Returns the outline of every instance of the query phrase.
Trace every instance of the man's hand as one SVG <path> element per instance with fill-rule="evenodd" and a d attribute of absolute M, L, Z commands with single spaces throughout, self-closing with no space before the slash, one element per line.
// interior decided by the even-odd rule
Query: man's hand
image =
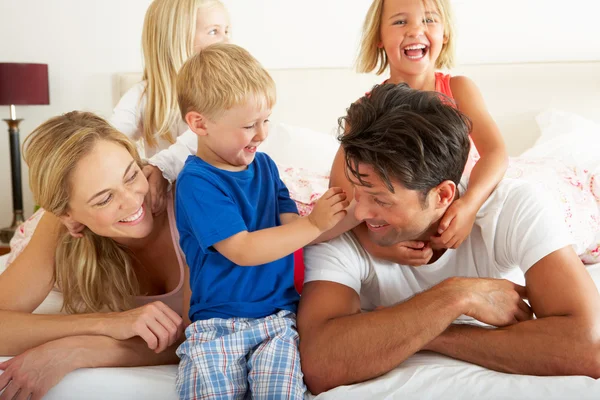
<path fill-rule="evenodd" d="M 476 216 L 478 209 L 468 202 L 463 199 L 458 199 L 452 203 L 445 213 L 440 222 L 438 230 L 438 236 L 431 237 L 431 244 L 436 248 L 449 248 L 454 249 L 458 248 L 471 232 Z"/>
<path fill-rule="evenodd" d="M 142 170 L 148 181 L 150 190 L 151 206 L 152 212 L 154 215 L 159 214 L 165 210 L 167 205 L 167 196 L 168 182 L 164 177 L 160 169 L 153 165 L 147 165 L 142 168 Z"/>
<path fill-rule="evenodd" d="M 533 313 L 530 307 L 522 300 L 526 298 L 526 288 L 507 280 L 501 279 L 469 278 L 449 278 L 446 283 L 454 286 L 454 289 L 462 293 L 467 293 L 467 305 L 464 314 L 484 323 L 499 327 L 510 325 L 523 321 L 529 320 L 533 318 Z"/>
<path fill-rule="evenodd" d="M 346 209 L 349 205 L 345 192 L 340 187 L 333 187 L 323 194 L 323 195 L 316 203 L 312 211 L 308 216 L 309 221 L 322 232 L 325 232 L 331 229 L 345 217 L 347 212 Z"/>

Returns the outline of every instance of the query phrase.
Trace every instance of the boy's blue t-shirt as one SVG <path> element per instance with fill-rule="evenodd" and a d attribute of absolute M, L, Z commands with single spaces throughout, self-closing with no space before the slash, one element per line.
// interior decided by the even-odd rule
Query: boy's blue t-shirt
<path fill-rule="evenodd" d="M 189 317 L 192 322 L 212 318 L 229 318 L 236 317 L 261 318 L 275 313 L 280 310 L 296 311 L 299 296 L 294 287 L 294 265 L 293 254 L 270 263 L 257 266 L 238 266 L 216 251 L 212 245 L 243 231 L 251 232 L 281 225 L 279 215 L 283 213 L 297 213 L 297 207 L 290 198 L 288 189 L 281 180 L 275 163 L 266 154 L 257 152 L 254 160 L 245 171 L 237 172 L 225 171 L 212 166 L 196 156 L 189 156 L 178 178 L 176 189 L 176 221 L 180 236 L 180 243 L 190 270 L 190 285 L 192 292 Z"/>

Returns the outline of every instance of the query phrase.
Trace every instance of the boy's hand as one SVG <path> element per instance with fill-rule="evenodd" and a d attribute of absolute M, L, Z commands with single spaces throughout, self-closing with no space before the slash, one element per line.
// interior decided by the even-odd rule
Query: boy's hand
<path fill-rule="evenodd" d="M 325 232 L 331 229 L 346 216 L 346 209 L 349 205 L 346 195 L 342 189 L 338 187 L 333 187 L 323 194 L 323 195 L 316 203 L 312 211 L 308 216 L 309 221 L 322 232 Z"/>
<path fill-rule="evenodd" d="M 167 196 L 168 182 L 164 177 L 160 169 L 153 165 L 147 165 L 142 168 L 142 170 L 148 181 L 150 190 L 150 195 L 152 212 L 154 215 L 159 214 L 165 210 L 167 205 Z"/>
<path fill-rule="evenodd" d="M 438 236 L 431 236 L 431 243 L 434 247 L 443 248 L 450 248 L 454 249 L 458 248 L 470 233 L 472 229 L 475 219 L 478 210 L 469 203 L 462 199 L 458 199 L 452 203 L 444 215 L 439 225 L 438 232 Z"/>
<path fill-rule="evenodd" d="M 396 255 L 393 261 L 397 262 L 398 264 L 412 266 L 419 266 L 427 264 L 433 255 L 432 249 L 429 244 L 419 241 L 406 241 L 398 243 L 394 246 L 396 250 Z"/>

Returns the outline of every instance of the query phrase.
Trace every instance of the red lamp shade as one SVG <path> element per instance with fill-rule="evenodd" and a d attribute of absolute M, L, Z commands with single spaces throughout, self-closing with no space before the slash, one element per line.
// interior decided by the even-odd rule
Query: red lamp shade
<path fill-rule="evenodd" d="M 0 63 L 0 105 L 49 105 L 48 67 L 47 64 L 6 63 L 5 63 Z"/>

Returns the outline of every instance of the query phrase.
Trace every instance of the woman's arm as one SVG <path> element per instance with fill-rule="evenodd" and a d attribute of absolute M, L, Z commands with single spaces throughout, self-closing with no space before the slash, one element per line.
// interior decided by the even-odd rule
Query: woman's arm
<path fill-rule="evenodd" d="M 102 336 L 74 336 L 49 342 L 29 350 L 5 362 L 0 364 L 0 370 L 4 371 L 0 378 L 0 391 L 6 387 L 6 398 L 12 398 L 18 391 L 23 398 L 40 399 L 53 387 L 60 382 L 65 375 L 79 368 L 108 367 L 128 367 L 169 364 L 176 364 L 179 360 L 175 351 L 181 340 L 171 346 L 164 352 L 157 354 L 148 349 L 144 341 L 138 338 L 122 341 Z"/>
<path fill-rule="evenodd" d="M 61 224 L 57 217 L 46 211 L 40 221 L 27 247 L 7 269 L 0 276 L 0 355 L 14 355 L 44 343 L 65 337 L 83 335 L 105 335 L 120 339 L 126 339 L 136 336 L 141 336 L 152 350 L 161 351 L 176 340 L 181 330 L 181 318 L 166 306 L 158 302 L 120 313 L 106 313 L 74 315 L 37 315 L 31 314 L 47 296 L 54 284 L 54 253 L 61 233 Z"/>

